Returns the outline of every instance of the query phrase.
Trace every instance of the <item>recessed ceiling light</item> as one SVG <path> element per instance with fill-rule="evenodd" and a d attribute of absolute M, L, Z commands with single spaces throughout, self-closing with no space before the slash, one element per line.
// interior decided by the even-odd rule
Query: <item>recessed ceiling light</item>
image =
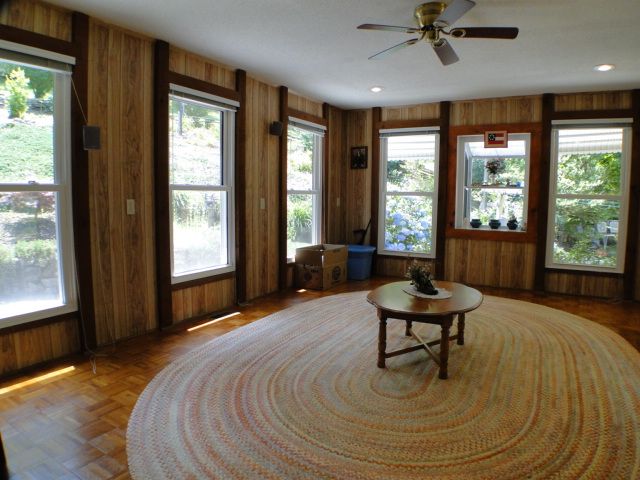
<path fill-rule="evenodd" d="M 383 89 L 383 87 L 379 86 L 374 86 L 370 88 L 370 91 L 374 93 L 378 93 L 382 91 Z"/>
<path fill-rule="evenodd" d="M 596 65 L 594 68 L 594 70 L 601 72 L 606 72 L 615 69 L 615 66 L 611 64 L 599 64 L 601 65 Z"/>

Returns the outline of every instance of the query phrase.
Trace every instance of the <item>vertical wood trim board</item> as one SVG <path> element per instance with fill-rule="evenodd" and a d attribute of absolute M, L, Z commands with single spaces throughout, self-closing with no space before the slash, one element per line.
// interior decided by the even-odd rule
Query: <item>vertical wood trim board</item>
<path fill-rule="evenodd" d="M 441 102 L 439 110 L 440 114 L 439 151 L 438 186 L 437 227 L 436 254 L 435 265 L 435 274 L 436 278 L 443 278 L 445 273 L 446 240 L 445 236 L 447 219 L 448 179 L 449 151 L 449 133 L 450 111 L 450 102 Z"/>
<path fill-rule="evenodd" d="M 166 42 L 157 39 L 155 44 L 154 61 L 154 166 L 155 172 L 156 242 L 157 291 L 159 326 L 164 327 L 173 324 L 173 298 L 171 290 L 171 269 L 170 260 L 171 256 L 170 235 L 169 164 L 169 83 L 168 79 L 169 71 L 170 45 Z"/>
<path fill-rule="evenodd" d="M 73 42 L 77 47 L 76 64 L 73 70 L 72 79 L 75 86 L 76 98 L 71 104 L 72 181 L 73 222 L 77 277 L 77 282 L 83 347 L 94 348 L 97 344 L 92 268 L 91 241 L 91 223 L 89 207 L 89 155 L 83 147 L 82 133 L 82 127 L 85 123 L 83 116 L 83 111 L 88 111 L 88 105 L 89 19 L 86 15 L 76 12 L 72 16 L 73 30 Z"/>
<path fill-rule="evenodd" d="M 628 233 L 626 247 L 624 278 L 624 299 L 638 299 L 636 294 L 638 269 L 638 257 L 637 252 L 639 235 L 638 231 L 640 224 L 638 216 L 640 209 L 640 89 L 636 89 L 632 91 L 632 112 L 633 116 L 631 161 L 628 224 Z"/>
<path fill-rule="evenodd" d="M 246 99 L 247 89 L 247 76 L 245 70 L 237 70 L 236 75 L 236 89 L 240 96 L 240 107 L 236 114 L 235 161 L 235 183 L 234 187 L 235 197 L 235 210 L 236 214 L 235 225 L 236 251 L 236 293 L 238 302 L 245 302 L 247 295 L 247 254 L 246 231 L 244 227 L 246 223 L 246 149 L 247 115 Z"/>
<path fill-rule="evenodd" d="M 380 183 L 380 146 L 379 127 L 382 117 L 382 107 L 376 107 L 372 109 L 371 134 L 371 152 L 370 156 L 371 160 L 371 175 L 370 196 L 371 200 L 370 213 L 371 224 L 370 233 L 369 244 L 379 249 L 378 240 L 379 219 Z M 374 263 L 373 270 L 377 272 L 376 255 L 374 258 Z M 365 228 L 369 220 L 365 218 L 364 223 L 361 228 Z"/>
<path fill-rule="evenodd" d="M 554 94 L 544 94 L 542 98 L 542 127 L 541 154 L 539 168 L 539 183 L 537 187 L 539 192 L 538 217 L 536 248 L 536 253 L 535 276 L 534 289 L 542 291 L 545 287 L 545 272 L 548 213 L 551 153 L 551 139 L 552 125 L 551 123 L 554 110 Z"/>
<path fill-rule="evenodd" d="M 287 276 L 288 269 L 287 264 L 287 236 L 286 232 L 287 228 L 287 156 L 288 104 L 289 100 L 288 89 L 285 85 L 279 88 L 280 120 L 283 126 L 283 132 L 280 137 L 279 146 L 279 162 L 280 166 L 279 185 L 279 245 L 279 251 L 278 255 L 279 261 L 279 289 L 284 290 L 288 285 Z"/>

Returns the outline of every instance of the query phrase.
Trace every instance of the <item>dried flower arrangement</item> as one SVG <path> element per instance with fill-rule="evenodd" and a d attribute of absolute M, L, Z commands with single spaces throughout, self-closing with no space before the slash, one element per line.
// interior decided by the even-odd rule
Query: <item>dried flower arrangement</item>
<path fill-rule="evenodd" d="M 486 163 L 485 167 L 488 172 L 493 175 L 495 175 L 504 169 L 504 164 L 503 160 L 499 158 L 494 158 L 496 159 L 488 160 Z"/>
<path fill-rule="evenodd" d="M 434 295 L 438 294 L 438 290 L 434 286 L 432 282 L 433 278 L 431 272 L 428 268 L 414 260 L 407 270 L 406 277 L 411 279 L 412 283 L 419 292 L 430 295 Z"/>

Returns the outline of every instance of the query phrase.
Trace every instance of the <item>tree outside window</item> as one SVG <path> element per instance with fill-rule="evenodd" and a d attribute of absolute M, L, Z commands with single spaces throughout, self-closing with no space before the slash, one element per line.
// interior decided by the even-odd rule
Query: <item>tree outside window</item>
<path fill-rule="evenodd" d="M 554 133 L 554 150 L 551 180 L 550 220 L 547 259 L 548 266 L 584 269 L 605 269 L 621 272 L 623 267 L 627 209 L 629 163 L 628 141 L 630 132 L 626 127 L 608 127 L 594 128 L 589 126 L 580 128 L 555 128 Z"/>

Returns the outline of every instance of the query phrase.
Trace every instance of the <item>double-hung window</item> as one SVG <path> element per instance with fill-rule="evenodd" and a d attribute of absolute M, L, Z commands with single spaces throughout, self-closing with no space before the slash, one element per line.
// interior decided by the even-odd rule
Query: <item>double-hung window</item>
<path fill-rule="evenodd" d="M 504 148 L 485 148 L 483 135 L 458 136 L 457 145 L 457 186 L 455 226 L 459 229 L 483 229 L 525 231 L 527 221 L 530 145 L 531 135 L 527 133 L 508 134 L 508 146 Z"/>
<path fill-rule="evenodd" d="M 549 216 L 546 260 L 547 267 L 570 269 L 607 271 L 614 273 L 623 273 L 626 238 L 629 189 L 631 128 L 628 119 L 606 122 L 571 123 L 557 122 L 552 130 L 552 156 L 550 182 Z"/>
<path fill-rule="evenodd" d="M 406 255 L 427 257 L 431 258 L 435 257 L 438 172 L 438 154 L 439 134 L 436 129 L 394 129 L 380 131 L 381 162 L 379 219 L 379 234 L 378 243 L 380 253 L 392 255 Z"/>
<path fill-rule="evenodd" d="M 322 205 L 322 168 L 324 127 L 290 117 L 288 126 L 287 175 L 287 258 L 292 261 L 295 257 L 295 249 L 302 247 L 320 243 L 321 239 Z"/>
<path fill-rule="evenodd" d="M 169 98 L 170 132 L 170 156 L 169 189 L 171 208 L 171 262 L 172 284 L 233 271 L 235 261 L 233 181 L 234 128 L 236 103 L 172 84 Z"/>
<path fill-rule="evenodd" d="M 14 51 L 0 49 L 0 328 L 74 311 L 77 307 L 75 285 L 71 202 L 70 97 L 71 64 L 74 59 L 51 53 L 47 58 L 32 56 L 27 49 Z"/>

